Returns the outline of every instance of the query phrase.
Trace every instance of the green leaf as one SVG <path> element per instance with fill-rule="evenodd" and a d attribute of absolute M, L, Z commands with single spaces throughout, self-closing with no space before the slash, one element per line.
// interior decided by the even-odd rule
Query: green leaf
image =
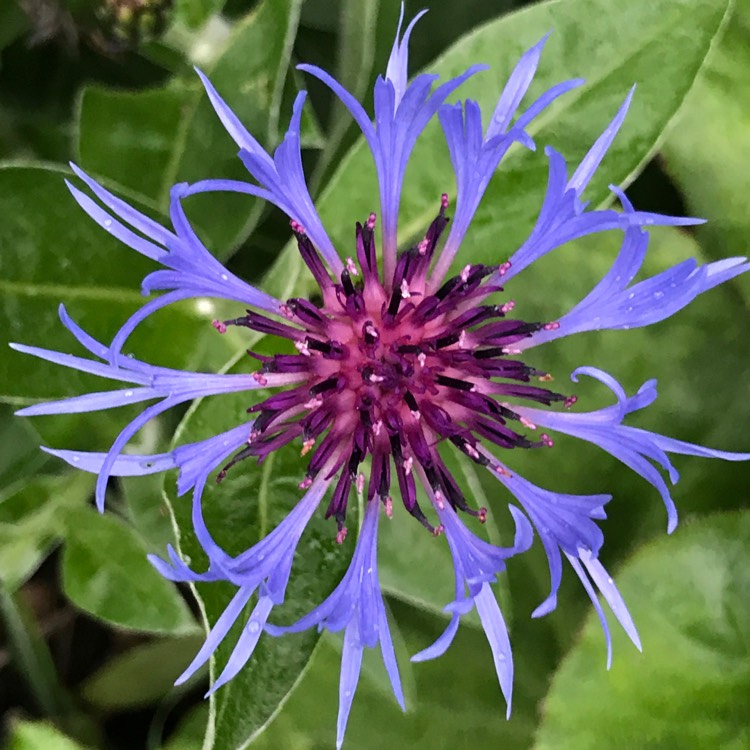
<path fill-rule="evenodd" d="M 380 0 L 350 0 L 340 4 L 338 15 L 338 43 L 336 63 L 335 79 L 360 101 L 365 99 L 372 74 L 375 56 L 377 36 L 375 32 L 379 12 Z M 352 129 L 353 123 L 349 112 L 337 97 L 334 101 L 330 120 L 331 126 L 326 147 L 316 165 L 315 171 L 310 180 L 311 190 L 316 193 L 320 177 L 327 173 L 335 159 L 340 158 L 342 143 Z"/>
<path fill-rule="evenodd" d="M 141 477 L 124 479 L 121 483 L 127 519 L 138 533 L 151 552 L 162 553 L 168 544 L 174 542 L 174 532 L 168 507 L 162 496 L 163 477 L 160 473 Z"/>
<path fill-rule="evenodd" d="M 24 33 L 28 31 L 31 25 L 29 17 L 17 3 L 6 3 L 0 9 L 0 50 L 3 49 Z"/>
<path fill-rule="evenodd" d="M 44 465 L 48 457 L 39 448 L 40 441 L 38 435 L 29 421 L 16 418 L 13 414 L 12 410 L 5 405 L 0 404 L 0 444 L 4 446 L 4 450 L 0 454 L 0 487 L 7 487 L 19 480 L 31 476 Z"/>
<path fill-rule="evenodd" d="M 220 486 L 210 481 L 203 494 L 203 507 L 207 525 L 215 539 L 229 554 L 240 554 L 277 526 L 304 494 L 297 486 L 304 474 L 305 462 L 299 455 L 300 445 L 290 445 L 274 454 L 259 468 L 250 459 L 233 467 Z M 308 632 L 276 639 L 263 636 L 248 665 L 228 684 L 211 697 L 211 710 L 206 742 L 208 747 L 228 749 L 243 747 L 258 733 L 283 701 L 305 668 L 319 638 L 317 632 Z M 273 616 L 274 621 L 292 622 L 319 604 L 340 580 L 354 545 L 353 533 L 342 546 L 335 543 L 335 527 L 324 519 L 322 511 L 315 514 L 299 544 L 283 610 Z M 238 394 L 197 404 L 188 413 L 175 438 L 179 445 L 206 438 L 236 425 L 244 418 L 249 401 L 247 395 Z M 206 559 L 192 530 L 190 497 L 175 498 L 173 482 L 167 481 L 166 492 L 175 516 L 180 553 L 198 572 L 206 568 Z M 194 586 L 205 619 L 213 626 L 237 589 L 228 583 L 207 583 Z M 211 667 L 212 679 L 216 678 L 225 664 L 240 630 L 237 625 L 220 647 Z M 252 403 L 262 396 L 252 393 Z"/>
<path fill-rule="evenodd" d="M 141 644 L 115 656 L 86 680 L 82 686 L 82 695 L 92 705 L 101 711 L 116 712 L 154 704 L 174 689 L 174 682 L 189 664 L 203 641 L 201 635 L 195 634 L 187 637 L 163 639 Z M 195 679 L 186 684 L 187 689 L 193 686 Z"/>
<path fill-rule="evenodd" d="M 216 178 L 247 180 L 248 173 L 237 156 L 237 148 L 216 115 L 197 78 L 192 76 L 187 87 L 170 87 L 132 94 L 88 87 L 82 94 L 79 119 L 79 153 L 84 166 L 120 183 L 123 187 L 143 193 L 157 201 L 162 211 L 168 211 L 170 189 L 173 183 Z M 302 0 L 266 0 L 235 26 L 226 47 L 206 72 L 217 89 L 254 136 L 267 147 L 277 140 L 282 99 Z M 200 196 L 185 202 L 191 217 L 217 255 L 225 257 L 251 231 L 263 209 L 262 203 L 236 194 L 220 193 Z"/>
<path fill-rule="evenodd" d="M 11 591 L 19 587 L 33 574 L 55 544 L 65 535 L 65 521 L 69 513 L 83 506 L 90 498 L 93 488 L 93 477 L 76 471 L 63 476 L 43 477 L 6 488 L 0 494 L 0 578 L 5 586 Z"/>
<path fill-rule="evenodd" d="M 546 184 L 547 162 L 541 147 L 551 143 L 574 165 L 582 157 L 614 115 L 634 82 L 638 85 L 629 116 L 601 168 L 586 191 L 586 198 L 596 204 L 609 200 L 608 183 L 628 184 L 652 155 L 661 134 L 689 91 L 727 10 L 726 0 L 653 0 L 614 5 L 608 0 L 570 0 L 538 4 L 488 23 L 457 42 L 429 68 L 445 80 L 460 73 L 473 63 L 487 63 L 491 69 L 475 76 L 460 89 L 460 98 L 474 98 L 489 116 L 519 55 L 552 29 L 536 78 L 527 97 L 530 102 L 553 84 L 571 78 L 584 76 L 588 84 L 565 96 L 528 128 L 539 146 L 535 153 L 517 147 L 502 162 L 499 178 L 490 184 L 456 263 L 501 262 L 527 236 L 537 216 Z M 440 193 L 453 191 L 454 178 L 441 128 L 435 120 L 418 141 L 409 165 L 401 203 L 400 241 L 403 245 L 421 235 L 437 212 Z M 371 154 L 361 138 L 325 189 L 317 207 L 335 246 L 346 247 L 353 242 L 353 222 L 377 208 L 377 191 Z"/>
<path fill-rule="evenodd" d="M 113 515 L 98 515 L 94 510 L 86 508 L 70 515 L 62 564 L 63 589 L 67 597 L 78 607 L 94 616 L 121 627 L 142 631 L 177 634 L 195 632 L 195 624 L 188 608 L 174 585 L 160 576 L 146 559 L 146 550 L 144 544 L 131 528 Z"/>
<path fill-rule="evenodd" d="M 207 21 L 211 15 L 219 12 L 225 4 L 226 0 L 176 0 L 175 7 L 175 18 L 183 22 L 188 28 L 195 29 L 199 27 Z"/>
<path fill-rule="evenodd" d="M 662 147 L 668 171 L 678 183 L 686 198 L 691 212 L 710 221 L 699 229 L 699 236 L 712 256 L 723 257 L 747 253 L 747 238 L 750 227 L 744 198 L 747 188 L 747 164 L 750 159 L 750 130 L 748 116 L 750 105 L 750 50 L 747 41 L 750 30 L 750 3 L 745 0 L 737 3 L 720 43 L 713 49 L 705 67 Z"/>
<path fill-rule="evenodd" d="M 52 725 L 45 722 L 23 721 L 17 720 L 12 723 L 9 741 L 8 750 L 84 750 L 84 747 L 63 734 Z"/>
<path fill-rule="evenodd" d="M 58 719 L 61 723 L 70 724 L 74 719 L 73 705 L 70 697 L 59 679 L 52 656 L 44 636 L 30 608 L 21 595 L 14 594 L 0 582 L 0 618 L 2 622 L 6 647 L 16 669 L 21 676 L 38 709 L 48 716 Z"/>
<path fill-rule="evenodd" d="M 641 656 L 615 626 L 613 671 L 605 671 L 604 641 L 597 618 L 592 611 L 578 643 L 557 671 L 544 706 L 544 714 L 535 750 L 556 750 L 598 748 L 716 748 L 740 750 L 750 743 L 747 719 L 747 697 L 750 691 L 750 653 L 747 634 L 750 630 L 750 514 L 746 511 L 707 518 L 680 529 L 673 537 L 661 539 L 639 551 L 616 575 L 616 581 L 640 630 L 644 652 Z"/>
<path fill-rule="evenodd" d="M 162 750 L 201 750 L 203 746 L 203 740 L 208 719 L 209 702 L 203 702 L 187 714 L 163 746 Z"/>
<path fill-rule="evenodd" d="M 164 175 L 174 157 L 175 141 L 182 117 L 198 94 L 196 88 L 170 87 L 132 92 L 91 85 L 83 89 L 79 103 L 79 159 L 86 169 L 102 175 L 154 201 L 160 200 L 164 191 Z"/>

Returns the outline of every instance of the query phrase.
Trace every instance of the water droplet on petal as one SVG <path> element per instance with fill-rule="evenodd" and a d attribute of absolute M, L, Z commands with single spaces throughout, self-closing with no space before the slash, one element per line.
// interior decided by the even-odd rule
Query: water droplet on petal
<path fill-rule="evenodd" d="M 260 625 L 258 621 L 254 620 L 250 620 L 248 624 L 248 628 L 249 632 L 254 634 L 258 633 L 260 629 Z"/>
<path fill-rule="evenodd" d="M 112 220 L 110 219 L 106 219 L 104 222 L 104 226 L 105 228 L 109 228 L 112 224 Z"/>
<path fill-rule="evenodd" d="M 228 281 L 228 275 L 224 273 L 221 274 L 221 279 L 224 281 Z"/>

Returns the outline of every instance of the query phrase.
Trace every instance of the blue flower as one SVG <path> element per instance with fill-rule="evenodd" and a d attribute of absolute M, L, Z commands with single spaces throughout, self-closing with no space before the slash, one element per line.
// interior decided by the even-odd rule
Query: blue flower
<path fill-rule="evenodd" d="M 211 692 L 238 674 L 264 634 L 276 637 L 315 626 L 344 633 L 337 740 L 341 747 L 365 648 L 379 647 L 399 705 L 404 699 L 378 578 L 377 535 L 380 510 L 390 517 L 394 493 L 414 518 L 436 536 L 445 535 L 454 563 L 455 599 L 445 604 L 450 621 L 438 640 L 412 658 L 416 661 L 438 657 L 450 646 L 462 616 L 475 607 L 491 647 L 498 679 L 510 712 L 513 666 L 509 635 L 491 585 L 510 559 L 528 549 L 536 532 L 548 558 L 552 590 L 533 614 L 540 617 L 556 607 L 565 557 L 587 591 L 604 627 L 610 664 L 610 637 L 597 589 L 638 649 L 638 633 L 619 592 L 598 558 L 604 539 L 599 524 L 610 495 L 566 495 L 535 486 L 506 464 L 512 449 L 537 450 L 555 445 L 542 427 L 591 442 L 622 461 L 656 488 L 667 506 L 670 532 L 676 524 L 676 509 L 660 469 L 677 482 L 668 452 L 746 461 L 750 455 L 704 448 L 623 424 L 629 413 L 652 404 L 657 392 L 650 380 L 630 399 L 612 376 L 589 366 L 574 371 L 602 381 L 616 395 L 617 404 L 589 412 L 570 411 L 577 399 L 545 388 L 547 376 L 517 357 L 537 345 L 582 331 L 642 327 L 671 316 L 704 292 L 748 270 L 746 258 L 733 258 L 702 265 L 689 260 L 632 285 L 645 257 L 652 225 L 694 225 L 698 220 L 637 211 L 617 187 L 611 187 L 624 209 L 590 209 L 583 194 L 626 117 L 633 90 L 571 175 L 562 155 L 548 147 L 549 182 L 532 234 L 515 253 L 492 266 L 467 263 L 458 275 L 446 278 L 490 180 L 512 144 L 535 149 L 526 127 L 550 104 L 582 81 L 558 83 L 520 112 L 521 103 L 535 75 L 546 37 L 521 56 L 484 129 L 478 103 L 445 101 L 480 65 L 435 88 L 436 76 L 421 75 L 407 82 L 408 42 L 419 15 L 400 33 L 403 14 L 385 74 L 374 85 L 374 118 L 327 73 L 313 66 L 299 66 L 339 96 L 361 129 L 373 156 L 379 181 L 382 253 L 376 252 L 376 214 L 356 225 L 353 257 L 343 258 L 328 237 L 306 186 L 300 151 L 300 125 L 305 92 L 298 95 L 285 139 L 271 156 L 248 132 L 202 73 L 205 88 L 253 181 L 213 180 L 173 186 L 170 206 L 171 230 L 150 220 L 74 167 L 91 194 L 69 184 L 74 199 L 104 230 L 162 266 L 144 278 L 143 293 L 162 292 L 127 320 L 108 346 L 93 339 L 60 309 L 61 320 L 94 360 L 18 344 L 16 349 L 61 365 L 127 384 L 124 388 L 26 407 L 24 415 L 95 411 L 140 402 L 155 401 L 125 427 L 106 453 L 45 449 L 78 468 L 98 474 L 96 504 L 103 510 L 107 478 L 178 470 L 178 494 L 192 491 L 192 524 L 209 562 L 206 570 L 192 570 L 170 546 L 165 559 L 150 560 L 171 581 L 228 581 L 237 591 L 181 680 L 186 679 L 207 661 L 252 600 L 253 610 Z M 277 299 L 232 275 L 208 252 L 191 227 L 180 203 L 186 196 L 209 191 L 241 192 L 262 198 L 287 213 L 302 258 L 321 289 L 322 302 Z M 261 364 L 253 373 L 226 375 L 186 372 L 151 365 L 120 354 L 129 335 L 151 313 L 178 300 L 209 296 L 241 303 L 247 314 L 213 324 L 220 334 L 235 325 L 290 341 L 295 354 L 252 355 Z M 271 533 L 245 552 L 231 557 L 215 542 L 202 516 L 202 493 L 208 477 L 253 456 L 262 461 L 283 445 L 298 441 L 308 457 L 298 505 Z M 621 249 L 610 271 L 584 299 L 556 322 L 529 322 L 508 317 L 514 304 L 500 297 L 504 285 L 534 261 L 573 239 L 612 230 L 624 233 Z M 326 515 L 335 518 L 337 543 L 345 538 L 348 503 L 354 490 L 365 508 L 350 568 L 332 595 L 293 625 L 273 625 L 273 608 L 283 603 L 297 544 L 309 520 L 327 498 Z M 398 217 L 404 173 L 417 138 L 436 115 L 442 125 L 457 183 L 456 215 L 447 234 L 449 196 L 436 197 L 436 215 L 421 241 L 399 254 Z M 206 396 L 261 388 L 283 389 L 251 402 L 249 420 L 206 440 L 154 455 L 128 455 L 127 444 L 145 424 L 171 407 Z M 502 483 L 519 504 L 509 504 L 516 531 L 513 545 L 503 549 L 478 538 L 460 518 L 460 513 L 483 523 L 487 510 L 472 507 L 446 465 L 445 453 L 451 446 Z M 422 488 L 430 506 L 421 509 L 417 489 Z"/>

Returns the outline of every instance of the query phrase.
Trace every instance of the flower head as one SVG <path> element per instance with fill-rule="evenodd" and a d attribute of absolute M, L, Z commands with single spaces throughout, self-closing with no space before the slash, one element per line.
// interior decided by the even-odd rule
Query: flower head
<path fill-rule="evenodd" d="M 527 349 L 587 329 L 642 327 L 672 315 L 702 293 L 750 268 L 743 257 L 698 266 L 691 260 L 631 286 L 647 249 L 650 225 L 691 225 L 698 221 L 638 211 L 616 187 L 623 210 L 589 208 L 582 195 L 624 120 L 633 91 L 570 176 L 563 156 L 548 147 L 549 185 L 533 232 L 514 254 L 490 266 L 466 261 L 454 275 L 448 275 L 492 175 L 511 146 L 536 148 L 526 128 L 554 100 L 582 82 L 562 82 L 519 111 L 541 56 L 546 37 L 524 54 L 503 90 L 485 129 L 478 103 L 445 101 L 479 66 L 435 88 L 435 75 L 407 79 L 408 41 L 419 15 L 395 41 L 385 74 L 375 83 L 374 120 L 328 73 L 308 65 L 300 68 L 323 81 L 341 98 L 360 127 L 374 159 L 379 182 L 380 222 L 374 212 L 354 227 L 352 252 L 341 254 L 328 237 L 305 184 L 300 151 L 300 120 L 305 94 L 298 95 L 288 132 L 272 156 L 252 137 L 201 73 L 208 95 L 254 182 L 211 180 L 172 188 L 170 230 L 152 221 L 75 168 L 95 199 L 70 184 L 75 201 L 105 230 L 164 267 L 145 277 L 143 292 L 163 291 L 129 319 L 107 347 L 89 336 L 60 309 L 62 322 L 96 359 L 87 359 L 17 344 L 25 353 L 128 384 L 125 388 L 27 407 L 21 414 L 53 414 L 113 408 L 128 403 L 154 401 L 121 432 L 107 453 L 49 450 L 70 464 L 99 475 L 96 501 L 102 510 L 107 478 L 179 469 L 178 493 L 193 491 L 192 522 L 209 562 L 206 571 L 193 571 L 170 546 L 167 561 L 151 558 L 158 571 L 173 581 L 229 581 L 238 591 L 181 679 L 186 679 L 208 659 L 255 595 L 254 609 L 212 691 L 231 679 L 249 659 L 263 632 L 275 637 L 314 626 L 344 632 L 338 734 L 340 747 L 358 679 L 364 647 L 379 647 L 399 704 L 404 699 L 377 572 L 377 535 L 380 510 L 389 516 L 396 500 L 434 536 L 445 535 L 454 563 L 455 599 L 445 606 L 451 618 L 443 636 L 413 659 L 437 658 L 450 645 L 462 615 L 476 608 L 490 644 L 500 685 L 510 711 L 513 669 L 509 635 L 491 585 L 512 557 L 527 550 L 536 531 L 549 559 L 552 592 L 533 614 L 540 617 L 556 607 L 564 556 L 576 572 L 603 622 L 609 649 L 609 634 L 595 589 L 599 590 L 636 646 L 641 644 L 627 608 L 598 558 L 604 539 L 599 524 L 610 495 L 576 496 L 539 488 L 512 470 L 512 450 L 549 450 L 555 442 L 541 427 L 594 443 L 639 473 L 661 493 L 673 530 L 677 512 L 659 468 L 677 480 L 668 452 L 746 461 L 750 455 L 711 450 L 625 425 L 626 416 L 656 399 L 654 380 L 629 398 L 612 376 L 589 366 L 576 370 L 605 383 L 617 397 L 617 404 L 590 412 L 572 412 L 577 397 L 547 388 L 548 375 L 526 360 Z M 320 288 L 320 299 L 279 300 L 235 277 L 210 255 L 190 226 L 180 203 L 185 196 L 206 191 L 235 191 L 259 196 L 286 212 L 302 258 Z M 219 334 L 234 325 L 290 342 L 276 354 L 249 353 L 254 367 L 246 374 L 191 373 L 153 366 L 120 354 L 129 334 L 153 311 L 178 300 L 200 296 L 221 297 L 242 305 L 236 318 L 213 321 Z M 218 480 L 246 458 L 262 461 L 290 442 L 300 447 L 300 503 L 274 531 L 244 553 L 231 557 L 214 540 L 202 517 L 202 489 L 214 470 Z M 571 240 L 612 229 L 623 233 L 622 248 L 611 270 L 585 299 L 558 320 L 530 321 L 517 318 L 503 287 L 532 262 Z M 321 506 L 337 525 L 331 542 L 345 539 L 353 492 L 365 507 L 351 566 L 336 590 L 319 606 L 290 627 L 272 624 L 272 609 L 283 602 L 297 543 L 308 521 Z M 456 212 L 449 230 L 449 196 L 435 196 L 435 217 L 421 240 L 399 253 L 397 218 L 405 169 L 416 139 L 436 114 L 443 128 L 457 183 Z M 251 419 L 207 440 L 146 457 L 122 452 L 140 428 L 167 409 L 202 396 L 247 390 Z M 502 549 L 477 537 L 466 524 L 484 523 L 487 510 L 474 506 L 448 468 L 445 455 L 455 449 L 507 488 L 520 506 L 510 505 L 516 533 L 513 545 Z M 259 401 L 250 394 L 261 387 L 279 390 Z"/>

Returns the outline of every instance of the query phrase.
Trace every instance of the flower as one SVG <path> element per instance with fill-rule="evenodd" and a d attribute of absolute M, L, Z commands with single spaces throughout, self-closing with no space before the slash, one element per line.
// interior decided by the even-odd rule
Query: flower
<path fill-rule="evenodd" d="M 207 571 L 193 571 L 170 546 L 167 560 L 150 558 L 161 574 L 174 581 L 227 581 L 238 591 L 180 681 L 206 662 L 255 595 L 254 608 L 212 692 L 234 676 L 248 660 L 264 632 L 273 637 L 315 626 L 344 632 L 337 738 L 341 747 L 365 649 L 379 646 L 397 699 L 403 706 L 403 695 L 378 578 L 377 534 L 380 511 L 390 516 L 395 494 L 413 517 L 435 536 L 445 535 L 454 563 L 455 599 L 445 607 L 451 618 L 443 636 L 412 659 L 435 659 L 449 647 L 463 615 L 476 608 L 491 648 L 500 685 L 510 712 L 513 672 L 509 634 L 490 585 L 512 557 L 526 551 L 537 533 L 549 559 L 551 593 L 533 614 L 542 616 L 556 607 L 564 556 L 579 577 L 602 621 L 611 660 L 610 636 L 596 593 L 598 589 L 637 648 L 639 637 L 621 596 L 598 558 L 604 539 L 599 525 L 610 495 L 570 496 L 537 487 L 506 465 L 512 449 L 541 450 L 555 445 L 546 431 L 531 438 L 539 426 L 593 443 L 623 462 L 657 488 L 667 506 L 670 532 L 676 523 L 676 510 L 659 468 L 678 479 L 667 452 L 747 461 L 750 455 L 707 449 L 623 424 L 628 414 L 651 404 L 657 395 L 651 380 L 630 399 L 612 376 L 589 366 L 574 371 L 602 381 L 616 395 L 617 404 L 590 412 L 571 411 L 577 398 L 547 389 L 548 375 L 519 358 L 531 347 L 581 331 L 644 326 L 672 315 L 701 293 L 750 269 L 744 257 L 703 264 L 687 261 L 631 286 L 646 253 L 651 225 L 694 225 L 698 220 L 637 211 L 615 186 L 623 211 L 590 209 L 582 195 L 624 120 L 633 91 L 569 178 L 563 155 L 547 147 L 550 180 L 532 234 L 510 258 L 491 266 L 467 263 L 457 275 L 446 278 L 491 177 L 511 146 L 536 148 L 526 128 L 551 103 L 581 82 L 576 80 L 555 85 L 519 114 L 521 103 L 534 76 L 546 37 L 522 56 L 502 93 L 485 130 L 477 102 L 449 104 L 445 101 L 480 65 L 433 89 L 436 76 L 407 77 L 408 43 L 418 15 L 401 36 L 400 25 L 384 77 L 374 85 L 374 120 L 330 75 L 313 66 L 299 66 L 338 94 L 363 132 L 376 166 L 380 191 L 381 253 L 376 248 L 376 213 L 355 226 L 355 253 L 343 257 L 327 235 L 305 183 L 300 150 L 300 124 L 305 93 L 297 95 L 288 132 L 272 156 L 251 136 L 202 73 L 208 96 L 254 182 L 215 180 L 173 186 L 170 205 L 171 231 L 144 216 L 74 166 L 75 172 L 97 200 L 70 184 L 74 199 L 105 230 L 163 267 L 144 278 L 143 293 L 162 291 L 125 322 L 108 347 L 90 337 L 60 309 L 62 322 L 95 360 L 15 344 L 22 352 L 129 385 L 124 388 L 23 408 L 24 415 L 93 411 L 137 402 L 156 401 L 125 427 L 106 454 L 46 449 L 74 466 L 98 474 L 96 504 L 103 510 L 107 478 L 178 470 L 178 494 L 192 490 L 192 523 L 209 561 Z M 212 257 L 192 229 L 181 206 L 183 197 L 207 191 L 241 192 L 263 198 L 287 213 L 301 256 L 320 289 L 321 303 L 299 298 L 279 300 L 237 278 Z M 181 299 L 218 296 L 244 305 L 246 314 L 212 324 L 221 334 L 234 325 L 290 341 L 297 353 L 250 354 L 260 364 L 252 373 L 227 375 L 186 372 L 153 366 L 121 354 L 131 332 L 154 311 Z M 263 461 L 280 447 L 296 441 L 308 457 L 298 505 L 269 535 L 240 555 L 230 556 L 215 542 L 202 517 L 202 490 L 214 470 L 219 481 L 235 464 L 251 456 Z M 613 267 L 589 295 L 557 321 L 530 322 L 510 317 L 514 304 L 502 296 L 504 285 L 534 261 L 573 239 L 610 230 L 622 231 L 624 240 Z M 283 603 L 298 539 L 322 503 L 337 525 L 336 542 L 344 541 L 352 491 L 365 508 L 350 568 L 330 597 L 295 624 L 282 627 L 271 622 L 273 608 Z M 155 455 L 125 455 L 126 444 L 149 421 L 171 407 L 207 395 L 262 388 L 282 389 L 250 406 L 251 419 L 209 439 Z M 399 254 L 398 213 L 405 169 L 420 132 L 437 115 L 443 128 L 457 182 L 456 212 L 447 234 L 449 196 L 440 196 L 435 215 L 422 240 Z M 444 462 L 448 443 L 506 487 L 520 506 L 509 505 L 516 531 L 513 545 L 503 549 L 478 538 L 461 519 L 461 512 L 482 524 L 487 510 L 472 507 Z M 418 489 L 424 490 L 430 506 L 420 507 Z"/>

